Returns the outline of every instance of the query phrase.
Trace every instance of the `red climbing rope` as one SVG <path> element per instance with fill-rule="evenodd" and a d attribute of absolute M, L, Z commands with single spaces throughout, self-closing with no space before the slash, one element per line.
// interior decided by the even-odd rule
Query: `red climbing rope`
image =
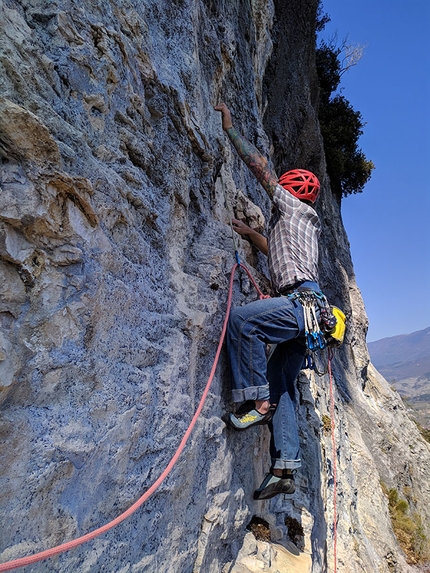
<path fill-rule="evenodd" d="M 199 404 L 187 430 L 184 435 L 175 453 L 166 468 L 150 488 L 128 509 L 116 518 L 103 526 L 83 536 L 50 549 L 28 556 L 0 564 L 0 572 L 7 571 L 35 563 L 67 551 L 87 542 L 99 536 L 118 525 L 132 515 L 159 487 L 166 478 L 175 465 L 186 444 L 191 433 L 201 412 L 206 399 L 215 374 L 225 336 L 231 307 L 234 278 L 235 272 L 238 266 L 245 270 L 258 293 L 260 298 L 268 298 L 261 291 L 249 271 L 243 264 L 240 263 L 233 266 L 230 279 L 229 290 L 226 313 L 219 343 L 210 374 Z"/>
<path fill-rule="evenodd" d="M 258 293 L 260 299 L 266 299 L 270 298 L 270 295 L 264 295 L 260 289 L 259 288 L 255 280 L 247 268 L 241 263 L 234 265 L 233 269 L 232 274 L 238 265 L 239 266 L 248 274 L 248 275 L 254 287 Z"/>
<path fill-rule="evenodd" d="M 334 402 L 333 379 L 331 366 L 332 350 L 329 348 L 328 367 L 329 380 L 330 402 L 331 430 L 332 448 L 333 481 L 333 556 L 334 564 L 333 569 L 334 573 L 337 573 L 337 458 L 335 434 L 335 415 Z"/>

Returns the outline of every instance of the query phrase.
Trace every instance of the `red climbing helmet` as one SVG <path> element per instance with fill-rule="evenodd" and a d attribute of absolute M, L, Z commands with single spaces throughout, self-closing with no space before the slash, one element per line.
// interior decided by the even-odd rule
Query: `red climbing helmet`
<path fill-rule="evenodd" d="M 296 197 L 302 200 L 307 200 L 314 203 L 318 197 L 320 190 L 320 184 L 318 179 L 312 172 L 301 169 L 293 169 L 283 174 L 279 179 L 278 183 Z"/>

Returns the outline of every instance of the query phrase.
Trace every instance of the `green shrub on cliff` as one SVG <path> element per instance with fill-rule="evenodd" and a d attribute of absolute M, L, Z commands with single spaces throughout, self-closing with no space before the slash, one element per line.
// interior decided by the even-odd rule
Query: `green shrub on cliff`
<path fill-rule="evenodd" d="M 406 555 L 407 561 L 411 564 L 417 564 L 428 563 L 430 560 L 430 545 L 429 540 L 425 534 L 425 529 L 420 515 L 416 513 L 411 513 L 410 507 L 408 501 L 400 497 L 398 491 L 394 488 L 388 489 L 385 483 L 381 482 L 381 486 L 384 493 L 388 499 L 388 507 L 391 519 L 393 530 L 401 547 Z"/>
<path fill-rule="evenodd" d="M 351 56 L 343 66 L 340 60 L 340 55 L 347 46 L 336 47 L 333 42 L 329 44 L 323 41 L 316 52 L 316 61 L 320 90 L 319 120 L 323 139 L 327 165 L 327 170 L 330 177 L 332 189 L 339 199 L 353 193 L 358 193 L 363 191 L 364 186 L 370 178 L 374 166 L 373 162 L 368 160 L 358 145 L 358 140 L 363 132 L 364 123 L 361 113 L 354 110 L 349 101 L 344 97 L 335 93 L 340 83 L 341 77 L 344 72 L 356 63 L 361 56 L 360 48 L 352 48 Z"/>

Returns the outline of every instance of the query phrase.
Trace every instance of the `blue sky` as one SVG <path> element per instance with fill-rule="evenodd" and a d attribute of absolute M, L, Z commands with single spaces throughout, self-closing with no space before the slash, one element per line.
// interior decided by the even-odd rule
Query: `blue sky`
<path fill-rule="evenodd" d="M 362 115 L 366 125 L 359 144 L 368 159 L 372 160 L 376 166 L 371 179 L 362 193 L 345 198 L 342 203 L 342 216 L 350 242 L 357 283 L 362 293 L 369 319 L 368 341 L 401 334 L 407 334 L 430 326 L 430 31 L 430 0 L 322 0 L 323 10 L 331 19 L 321 36 L 327 38 L 337 32 L 339 42 L 348 36 L 348 43 L 366 45 L 361 61 L 342 77 L 341 92 Z"/>

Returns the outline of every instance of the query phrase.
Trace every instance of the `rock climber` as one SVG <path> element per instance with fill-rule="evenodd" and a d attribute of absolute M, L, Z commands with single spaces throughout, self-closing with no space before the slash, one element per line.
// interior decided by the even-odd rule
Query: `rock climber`
<path fill-rule="evenodd" d="M 266 238 L 237 219 L 232 219 L 233 229 L 242 236 L 247 236 L 268 258 L 268 266 L 275 296 L 250 303 L 231 311 L 227 333 L 227 349 L 232 379 L 232 399 L 237 404 L 242 404 L 235 412 L 227 415 L 227 423 L 236 430 L 245 430 L 256 425 L 268 424 L 271 432 L 271 469 L 253 496 L 257 500 L 269 499 L 281 493 L 292 494 L 295 490 L 294 474 L 301 465 L 297 423 L 295 410 L 296 400 L 296 379 L 304 363 L 306 349 L 303 307 L 298 299 L 290 295 L 297 291 L 320 291 L 318 284 L 318 239 L 320 232 L 320 221 L 313 206 L 319 195 L 320 185 L 316 176 L 311 172 L 299 169 L 286 172 L 278 179 L 264 156 L 233 127 L 231 113 L 224 102 L 213 108 L 222 113 L 222 126 L 239 155 L 266 191 L 272 202 L 272 211 Z M 268 344 L 277 345 L 268 362 L 266 349 Z"/>

